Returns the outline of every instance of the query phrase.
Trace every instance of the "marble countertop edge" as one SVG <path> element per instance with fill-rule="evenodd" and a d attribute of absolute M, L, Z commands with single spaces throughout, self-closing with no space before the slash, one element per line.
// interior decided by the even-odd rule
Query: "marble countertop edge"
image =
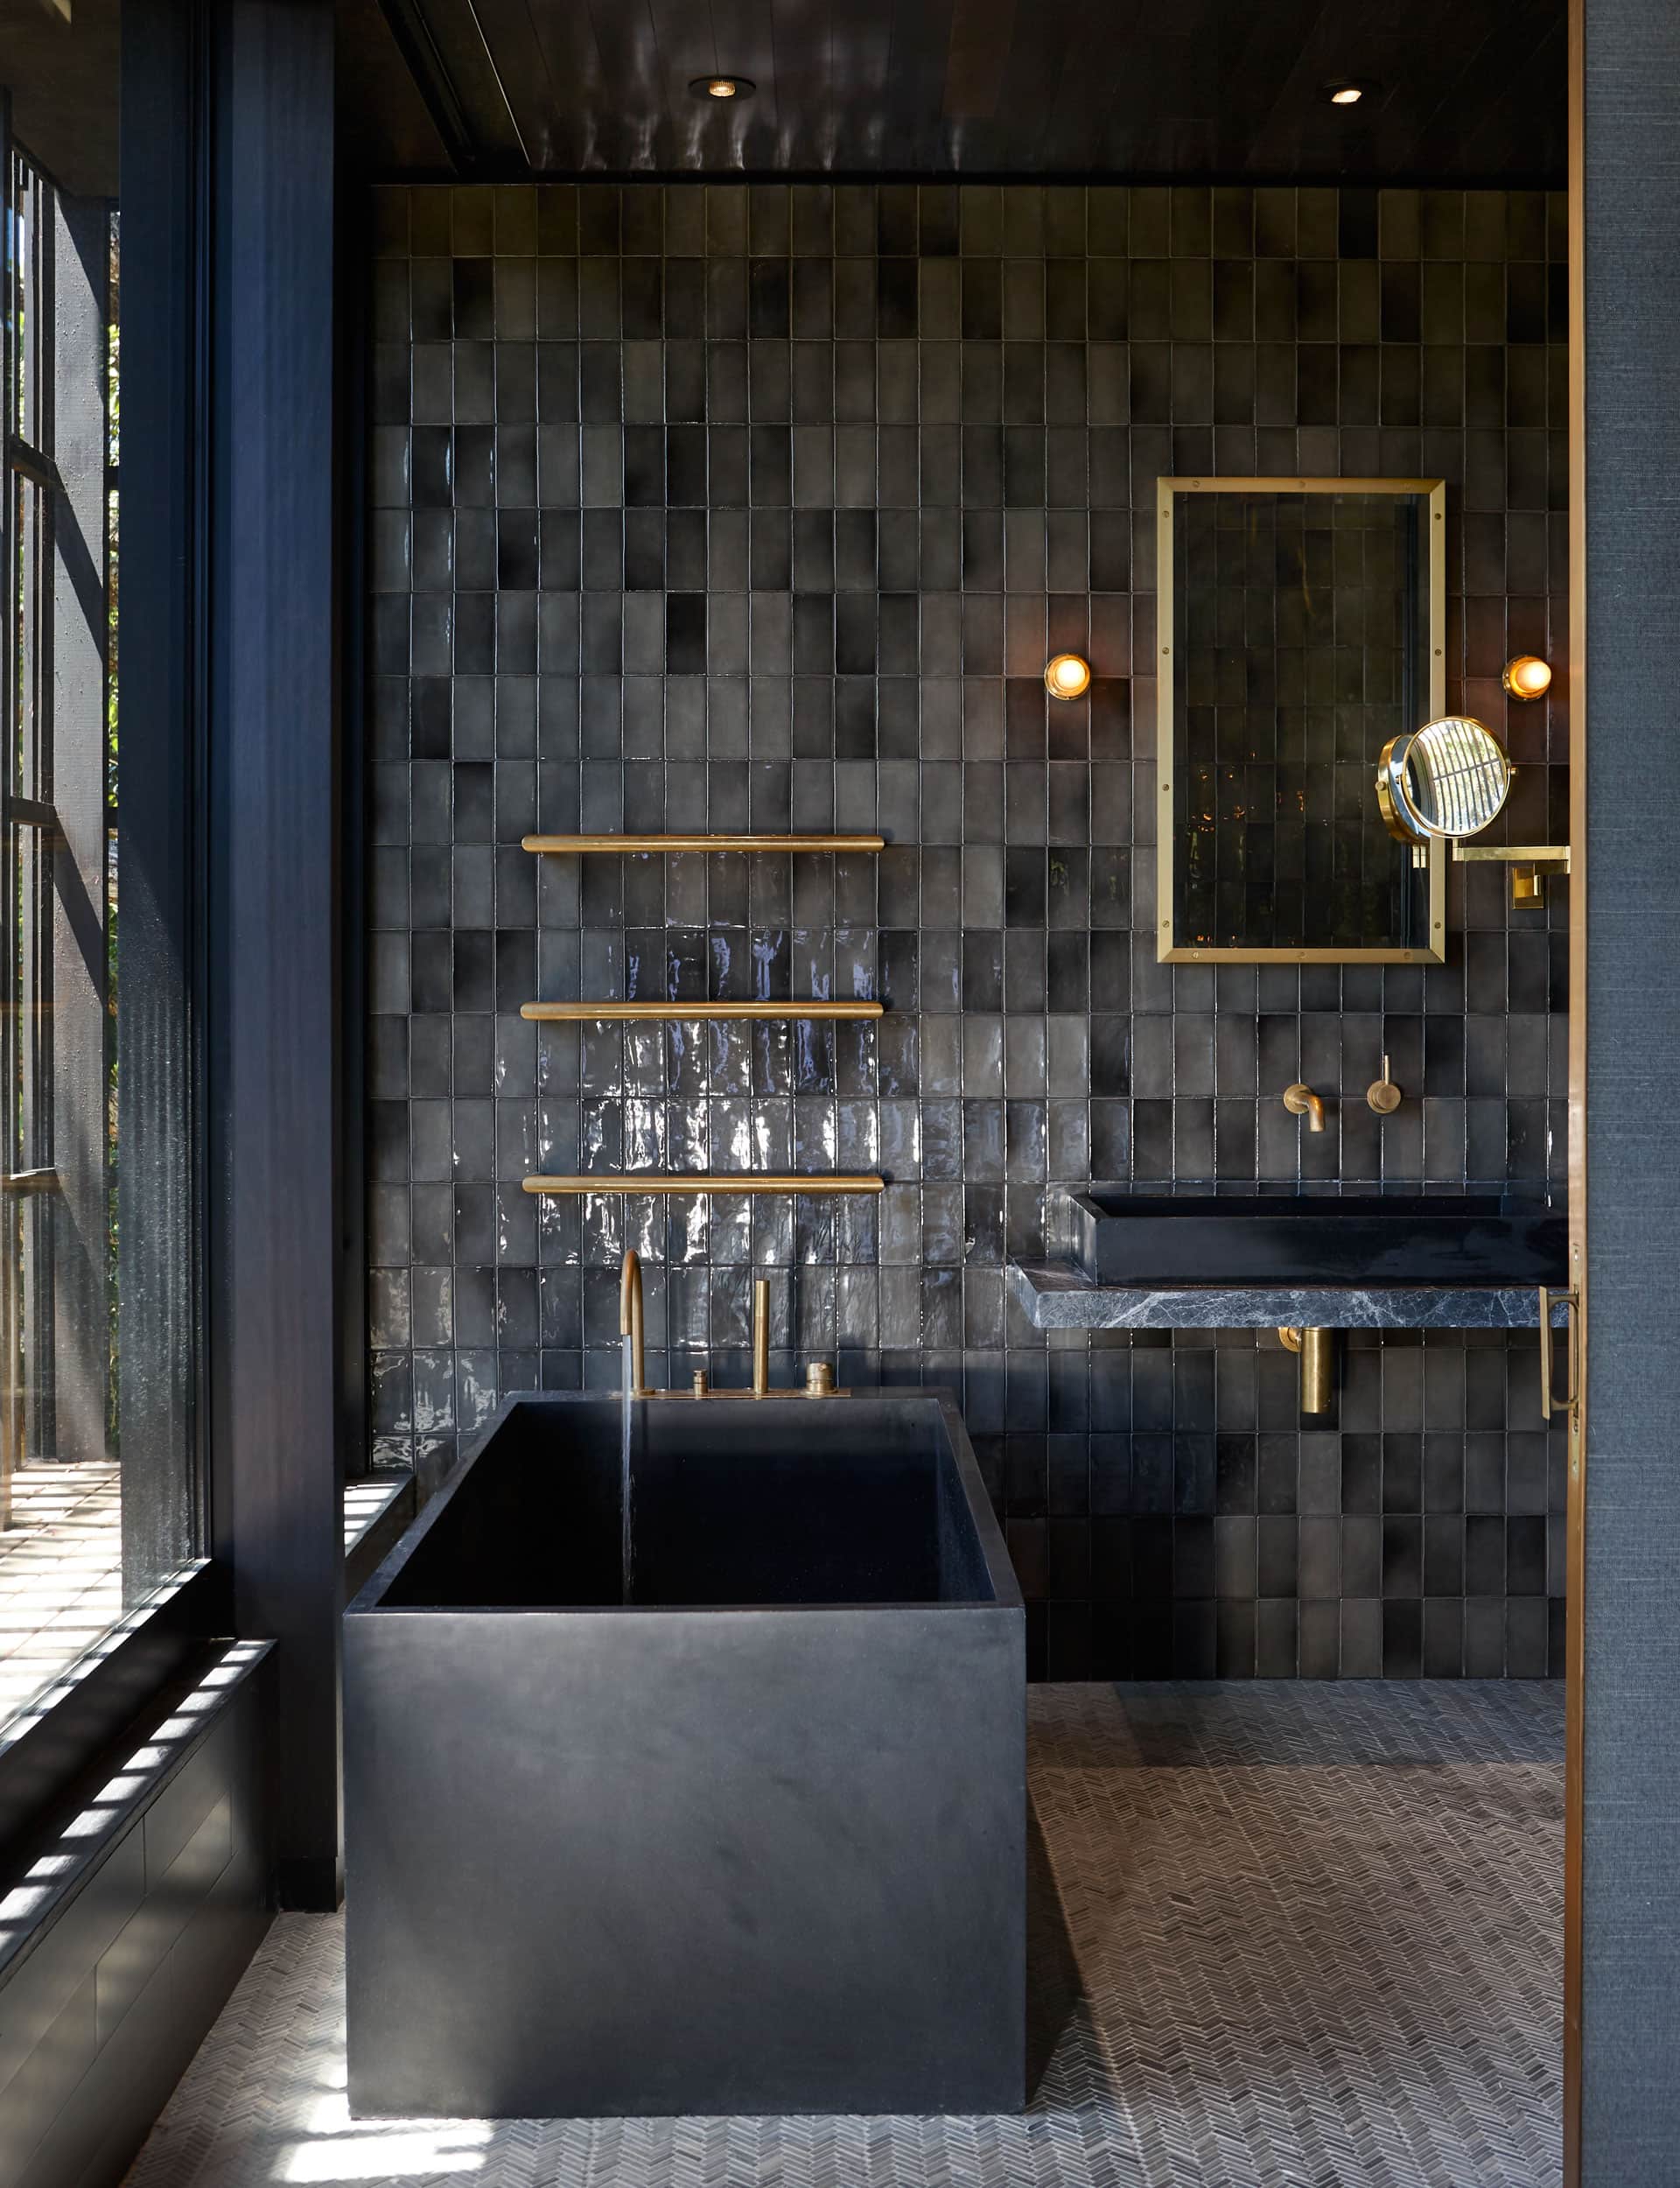
<path fill-rule="evenodd" d="M 1170 1285 L 1097 1285 L 1069 1259 L 1008 1263 L 1006 1273 L 1017 1300 L 1037 1329 L 1222 1329 L 1289 1327 L 1423 1329 L 1538 1328 L 1538 1292 L 1534 1286 L 1490 1284 Z M 1554 1308 L 1554 1324 L 1561 1327 L 1565 1315 L 1561 1305 Z"/>

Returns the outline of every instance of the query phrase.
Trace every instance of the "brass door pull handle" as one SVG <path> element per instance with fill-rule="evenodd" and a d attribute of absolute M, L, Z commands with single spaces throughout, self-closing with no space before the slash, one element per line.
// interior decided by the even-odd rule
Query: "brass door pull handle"
<path fill-rule="evenodd" d="M 1573 1288 L 1555 1294 L 1544 1286 L 1539 1287 L 1541 1407 L 1543 1419 L 1548 1422 L 1559 1413 L 1572 1420 L 1579 1403 L 1578 1351 L 1578 1295 Z M 1565 1390 L 1561 1397 L 1555 1396 L 1551 1313 L 1554 1304 L 1565 1308 Z"/>

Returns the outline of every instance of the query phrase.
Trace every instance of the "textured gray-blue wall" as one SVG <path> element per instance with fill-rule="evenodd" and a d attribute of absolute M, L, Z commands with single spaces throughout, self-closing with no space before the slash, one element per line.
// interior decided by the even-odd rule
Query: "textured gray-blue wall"
<path fill-rule="evenodd" d="M 1680 1061 L 1680 924 L 1671 783 L 1679 737 L 1673 667 L 1680 607 L 1680 15 L 1671 0 L 1586 0 L 1585 212 L 1588 698 L 1588 976 L 1589 1425 L 1586 1520 L 1583 2188 L 1639 2188 L 1680 2180 L 1680 1180 L 1671 1109 Z"/>

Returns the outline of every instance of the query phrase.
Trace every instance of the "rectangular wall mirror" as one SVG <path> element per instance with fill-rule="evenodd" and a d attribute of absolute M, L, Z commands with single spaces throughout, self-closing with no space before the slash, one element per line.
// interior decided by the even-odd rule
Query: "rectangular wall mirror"
<path fill-rule="evenodd" d="M 1435 843 L 1423 866 L 1385 830 L 1373 789 L 1379 755 L 1389 740 L 1445 712 L 1445 487 L 1440 480 L 1392 479 L 1161 478 L 1158 495 L 1158 944 L 1160 961 L 1440 961 L 1444 954 L 1446 846 Z"/>

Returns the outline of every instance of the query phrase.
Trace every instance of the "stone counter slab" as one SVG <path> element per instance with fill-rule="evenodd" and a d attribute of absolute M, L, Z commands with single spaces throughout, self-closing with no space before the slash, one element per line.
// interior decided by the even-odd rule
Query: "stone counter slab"
<path fill-rule="evenodd" d="M 1032 1326 L 1041 1329 L 1144 1329 L 1279 1328 L 1503 1329 L 1538 1327 L 1538 1293 L 1535 1287 L 1436 1285 L 1281 1287 L 1097 1285 L 1088 1280 L 1071 1259 L 1008 1264 L 1009 1284 Z M 1558 1304 L 1553 1309 L 1554 1326 L 1563 1327 L 1565 1310 Z"/>

